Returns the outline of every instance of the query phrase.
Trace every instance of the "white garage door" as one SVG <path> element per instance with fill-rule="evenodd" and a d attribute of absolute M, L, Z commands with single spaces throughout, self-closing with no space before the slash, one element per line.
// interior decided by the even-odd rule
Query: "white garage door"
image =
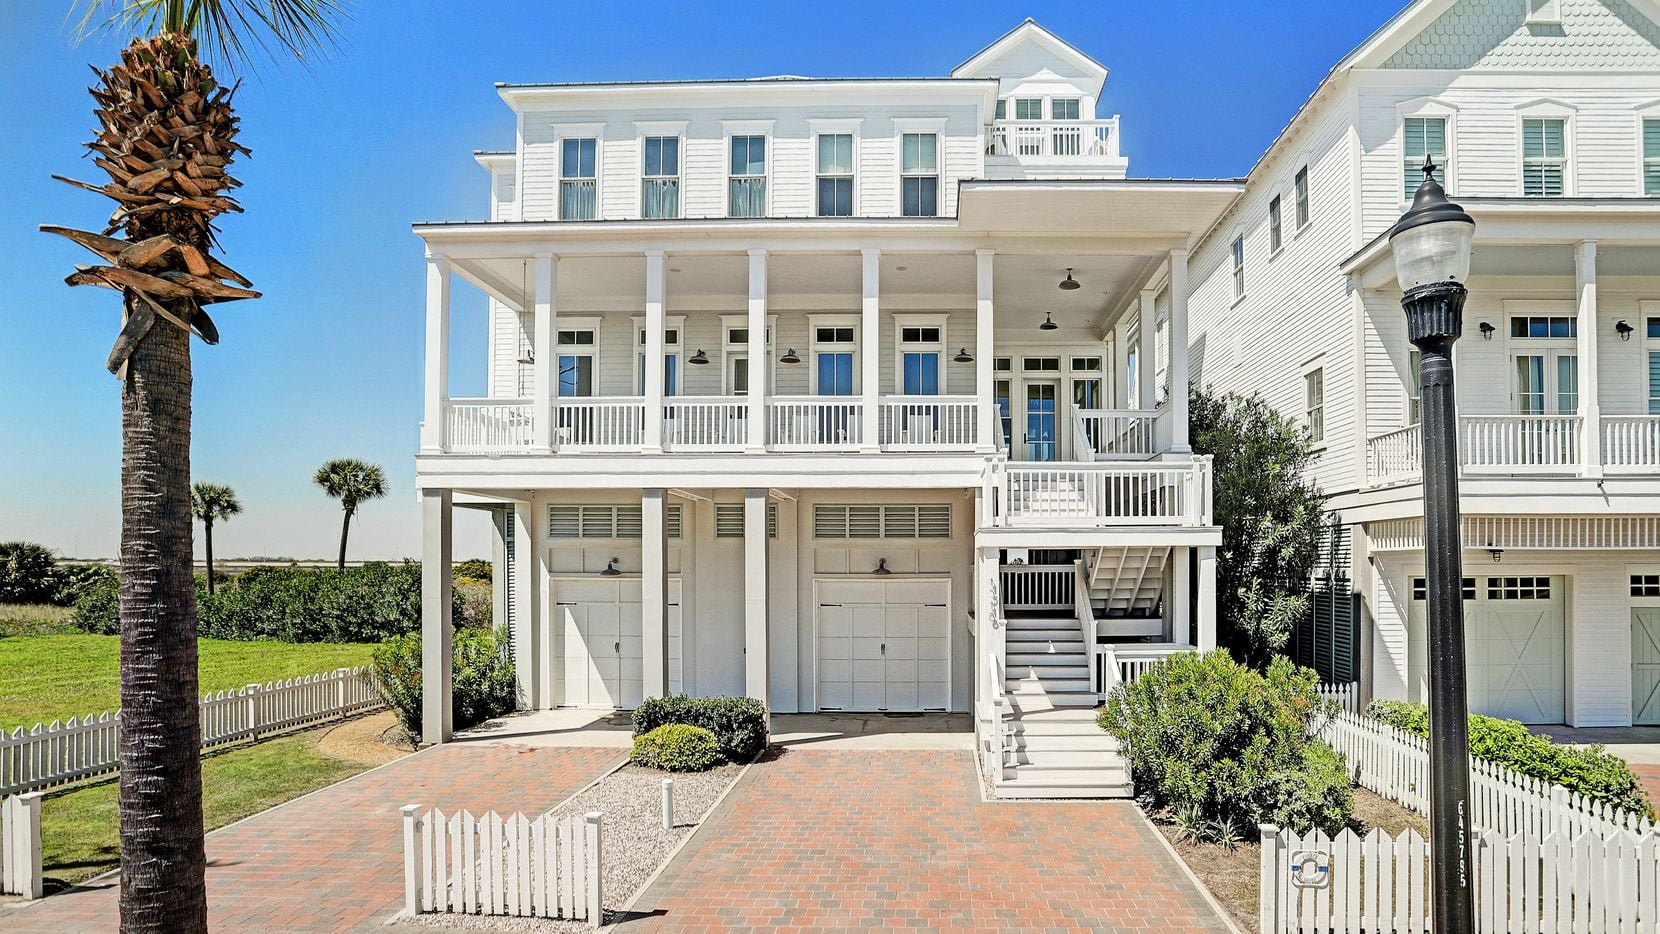
<path fill-rule="evenodd" d="M 564 703 L 568 706 L 635 708 L 643 698 L 641 581 L 637 578 L 583 578 L 555 579 L 556 624 L 563 636 Z M 680 579 L 669 579 L 669 670 L 670 692 L 681 691 L 680 637 L 681 633 Z"/>
<path fill-rule="evenodd" d="M 1565 606 L 1563 578 L 1537 576 L 1466 578 L 1465 609 L 1468 693 L 1470 712 L 1532 723 L 1562 723 L 1565 718 Z M 1426 603 L 1423 598 L 1422 578 L 1414 578 L 1409 619 L 1410 680 L 1413 687 L 1413 700 L 1422 701 L 1428 696 L 1427 669 Z"/>
<path fill-rule="evenodd" d="M 817 581 L 818 707 L 828 710 L 892 711 L 945 710 L 949 704 L 950 684 L 949 581 L 941 580 Z"/>

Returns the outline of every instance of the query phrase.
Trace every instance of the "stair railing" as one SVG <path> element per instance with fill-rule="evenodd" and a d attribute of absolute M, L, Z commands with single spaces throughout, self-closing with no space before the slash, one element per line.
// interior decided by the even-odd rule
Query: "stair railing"
<path fill-rule="evenodd" d="M 988 665 L 986 669 L 989 681 L 987 697 L 990 725 L 985 773 L 994 786 L 1002 781 L 1006 757 L 1007 741 L 1005 733 L 1004 713 L 1009 704 L 1004 694 L 1004 670 L 1002 661 L 995 652 L 987 652 Z"/>
<path fill-rule="evenodd" d="M 1110 653 L 1109 647 L 1098 644 L 1094 614 L 1090 593 L 1089 574 L 1085 560 L 1081 558 L 1074 561 L 1074 596 L 1075 618 L 1078 624 L 1087 656 L 1092 691 L 1102 696 L 1116 681 L 1116 677 L 1102 663 Z"/>

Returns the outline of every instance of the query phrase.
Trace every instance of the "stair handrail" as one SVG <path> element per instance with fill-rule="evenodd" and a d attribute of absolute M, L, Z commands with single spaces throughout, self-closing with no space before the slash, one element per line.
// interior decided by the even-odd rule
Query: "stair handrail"
<path fill-rule="evenodd" d="M 1109 679 L 1115 683 L 1116 679 L 1102 667 L 1102 663 L 1107 647 L 1097 643 L 1096 626 L 1089 588 L 1089 578 L 1085 558 L 1075 559 L 1074 592 L 1075 615 L 1086 652 L 1091 690 L 1101 696 L 1110 688 Z"/>
<path fill-rule="evenodd" d="M 988 697 L 989 718 L 991 723 L 989 739 L 990 747 L 988 753 L 996 759 L 988 759 L 987 773 L 993 785 L 1001 783 L 1006 759 L 1006 741 L 1004 733 L 1004 709 L 1009 705 L 1003 689 L 1004 675 L 1002 661 L 995 652 L 987 652 L 988 664 L 987 669 L 989 684 Z"/>

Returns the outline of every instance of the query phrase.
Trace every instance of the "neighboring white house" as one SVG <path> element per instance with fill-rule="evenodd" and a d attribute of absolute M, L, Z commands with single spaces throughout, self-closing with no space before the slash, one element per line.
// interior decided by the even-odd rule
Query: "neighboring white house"
<path fill-rule="evenodd" d="M 1463 338 L 1455 347 L 1460 419 L 1470 700 L 1473 710 L 1535 722 L 1588 726 L 1660 722 L 1660 6 L 1650 0 L 1418 0 L 1337 65 L 1249 174 L 1245 191 L 1193 254 L 1191 373 L 1196 384 L 1262 394 L 1283 412 L 1303 418 L 1322 447 L 1317 472 L 1345 528 L 1332 553 L 1351 575 L 1361 606 L 1352 630 L 1341 599 L 1299 634 L 1299 654 L 1340 678 L 1352 670 L 1376 697 L 1422 699 L 1425 692 L 1422 514 L 1414 350 L 1407 342 L 1386 232 L 1405 207 L 1427 152 L 1443 165 L 1443 182 L 1478 224 Z"/>
<path fill-rule="evenodd" d="M 1188 448 L 1186 398 L 1154 383 L 1186 385 L 1187 356 L 1157 359 L 1156 346 L 1186 346 L 1189 252 L 1240 194 L 1239 181 L 1128 180 L 1117 118 L 1097 119 L 1108 70 L 1028 19 L 943 78 L 718 80 L 499 86 L 518 123 L 515 150 L 476 155 L 493 180 L 489 220 L 416 225 L 428 255 L 425 406 L 417 468 L 423 504 L 428 739 L 448 739 L 450 521 L 457 505 L 496 512 L 501 615 L 512 629 L 522 707 L 628 707 L 669 692 L 760 697 L 775 711 L 974 711 L 987 772 L 1006 796 L 1127 794 L 1129 778 L 1092 716 L 1103 690 L 1153 658 L 1214 644 L 1214 565 L 1220 530 L 1211 523 L 1209 463 Z M 452 277 L 460 276 L 490 296 L 487 397 L 451 398 L 448 388 Z"/>

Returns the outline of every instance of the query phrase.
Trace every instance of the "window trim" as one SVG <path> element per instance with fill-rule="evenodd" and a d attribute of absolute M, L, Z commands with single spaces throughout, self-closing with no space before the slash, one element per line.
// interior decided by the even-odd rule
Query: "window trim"
<path fill-rule="evenodd" d="M 721 344 L 721 391 L 723 396 L 732 397 L 738 396 L 731 384 L 731 360 L 740 357 L 753 361 L 748 342 L 740 344 L 731 341 L 729 331 L 734 328 L 748 328 L 748 314 L 727 314 L 719 316 Z M 770 365 L 775 363 L 771 352 L 777 330 L 778 314 L 767 314 L 767 330 L 763 355 Z M 776 391 L 772 384 L 775 380 L 776 368 L 774 364 L 768 372 L 768 392 Z M 752 367 L 747 373 L 752 391 L 755 384 L 756 372 Z"/>
<path fill-rule="evenodd" d="M 811 194 L 813 217 L 860 216 L 861 184 L 860 172 L 861 142 L 860 128 L 863 120 L 809 120 L 810 129 L 813 189 Z M 825 176 L 819 170 L 818 160 L 820 140 L 822 136 L 850 136 L 850 167 L 851 195 L 849 215 L 828 215 L 821 213 L 818 201 L 818 183 L 821 179 L 829 177 L 839 178 L 844 176 Z"/>
<path fill-rule="evenodd" d="M 1246 284 L 1245 235 L 1243 230 L 1235 228 L 1234 236 L 1230 243 L 1231 274 L 1232 286 L 1232 303 L 1237 304 L 1246 298 Z"/>
<path fill-rule="evenodd" d="M 756 176 L 733 176 L 731 170 L 731 146 L 734 138 L 760 136 L 764 141 L 763 179 L 765 192 L 763 210 L 759 216 L 745 215 L 738 219 L 764 219 L 773 216 L 773 200 L 776 186 L 773 186 L 775 149 L 773 132 L 774 120 L 723 120 L 722 179 L 723 216 L 727 218 L 736 217 L 732 212 L 732 188 L 731 183 L 734 178 L 752 178 Z"/>
<path fill-rule="evenodd" d="M 919 353 L 933 353 L 937 359 L 938 389 L 937 396 L 949 395 L 949 377 L 947 351 L 949 340 L 947 329 L 949 314 L 909 314 L 901 313 L 892 315 L 894 358 L 893 395 L 906 396 L 903 390 L 904 372 L 904 355 L 907 351 Z M 915 342 L 908 344 L 901 339 L 905 328 L 925 328 L 939 328 L 939 340 L 935 342 Z"/>
<path fill-rule="evenodd" d="M 1646 193 L 1646 167 L 1651 158 L 1645 156 L 1644 144 L 1645 140 L 1645 123 L 1649 121 L 1660 122 L 1660 99 L 1638 107 L 1634 110 L 1636 189 L 1636 197 L 1648 199 L 1660 199 L 1660 190 L 1651 195 Z M 1657 169 L 1660 169 L 1660 153 L 1654 159 Z"/>
<path fill-rule="evenodd" d="M 1277 192 L 1270 199 L 1267 206 L 1267 212 L 1270 252 L 1269 257 L 1270 261 L 1276 258 L 1283 252 L 1285 244 L 1284 234 L 1283 195 Z"/>
<path fill-rule="evenodd" d="M 1305 162 L 1293 175 L 1292 187 L 1293 193 L 1295 233 L 1299 234 L 1312 224 L 1311 188 L 1309 164 Z"/>
<path fill-rule="evenodd" d="M 685 181 L 686 121 L 636 123 L 639 183 L 637 189 L 636 216 L 642 219 L 676 220 L 684 218 L 686 185 Z M 676 214 L 672 217 L 647 218 L 644 212 L 645 204 L 645 185 L 648 180 L 672 178 L 677 182 Z M 677 173 L 673 176 L 647 176 L 646 171 L 646 142 L 648 138 L 677 138 Z"/>
<path fill-rule="evenodd" d="M 1514 125 L 1516 146 L 1514 165 L 1517 171 L 1516 196 L 1524 198 L 1549 200 L 1571 198 L 1577 195 L 1575 180 L 1577 157 L 1575 141 L 1576 131 L 1576 107 L 1554 99 L 1542 99 L 1517 106 Z M 1562 193 L 1556 196 L 1526 194 L 1525 123 L 1529 120 L 1561 120 L 1563 124 Z"/>
<path fill-rule="evenodd" d="M 820 396 L 817 356 L 821 348 L 840 348 L 844 346 L 841 342 L 821 344 L 818 338 L 818 329 L 823 327 L 852 328 L 853 336 L 851 344 L 847 345 L 851 354 L 851 372 L 852 390 L 848 398 L 859 396 L 863 392 L 862 362 L 863 338 L 861 322 L 862 315 L 840 313 L 836 314 L 808 314 L 808 333 L 809 395 Z"/>
<path fill-rule="evenodd" d="M 1638 320 L 1636 324 L 1644 336 L 1640 370 L 1643 384 L 1642 393 L 1644 412 L 1660 415 L 1660 385 L 1651 384 L 1649 360 L 1651 354 L 1660 354 L 1660 336 L 1648 337 L 1647 325 L 1650 318 L 1660 319 L 1660 300 L 1643 300 L 1638 302 Z"/>
<path fill-rule="evenodd" d="M 562 316 L 558 320 L 555 332 L 552 336 L 554 346 L 553 389 L 560 399 L 573 398 L 590 398 L 602 396 L 602 355 L 600 351 L 603 341 L 603 318 L 599 316 Z M 592 392 L 590 396 L 568 396 L 559 390 L 558 359 L 562 356 L 584 356 L 590 358 L 590 379 Z M 577 332 L 585 331 L 593 333 L 593 341 L 589 344 L 560 345 L 559 332 Z"/>
<path fill-rule="evenodd" d="M 555 149 L 557 162 L 554 212 L 560 222 L 579 222 L 603 220 L 603 200 L 600 195 L 600 187 L 604 172 L 603 124 L 562 124 L 555 127 Z M 578 140 L 592 139 L 594 143 L 594 212 L 591 218 L 568 218 L 564 216 L 563 189 L 567 179 L 564 173 L 564 143 L 568 140 Z"/>
<path fill-rule="evenodd" d="M 1327 402 L 1324 382 L 1323 359 L 1318 359 L 1303 367 L 1304 401 L 1304 427 L 1310 432 L 1313 448 L 1317 450 L 1324 449 L 1327 443 L 1326 436 L 1326 424 Z M 1318 402 L 1314 401 L 1312 394 L 1317 382 L 1320 394 Z M 1318 430 L 1316 430 L 1315 418 L 1318 414 Z"/>
<path fill-rule="evenodd" d="M 665 384 L 665 396 L 685 395 L 685 360 L 687 347 L 686 336 L 686 315 L 666 315 L 664 319 L 664 331 L 676 331 L 676 342 L 672 344 L 665 343 L 665 355 L 673 355 L 681 358 L 676 369 L 678 381 L 677 393 L 669 393 Z M 644 335 L 645 319 L 643 315 L 630 315 L 633 342 L 631 346 L 632 372 L 631 389 L 642 387 L 642 359 L 645 353 Z"/>
<path fill-rule="evenodd" d="M 1400 200 L 1403 210 L 1412 198 L 1406 195 L 1407 171 L 1405 161 L 1405 122 L 1409 118 L 1438 119 L 1444 120 L 1444 147 L 1446 151 L 1442 173 L 1444 190 L 1450 195 L 1456 193 L 1458 183 L 1457 174 L 1459 161 L 1456 156 L 1458 107 L 1454 104 L 1435 98 L 1426 97 L 1400 103 L 1396 109 L 1396 133 L 1395 137 L 1397 157 L 1401 172 L 1397 189 L 1403 196 Z"/>
<path fill-rule="evenodd" d="M 893 140 L 895 157 L 893 167 L 896 217 L 942 218 L 951 216 L 946 200 L 948 194 L 946 180 L 947 151 L 945 132 L 947 125 L 946 117 L 933 118 L 910 118 L 893 120 L 894 132 Z M 911 134 L 934 135 L 936 164 L 933 175 L 907 175 L 904 170 L 904 137 Z M 935 213 L 931 215 L 909 215 L 904 213 L 904 181 L 907 177 L 924 178 L 932 177 L 936 180 L 935 203 Z"/>

